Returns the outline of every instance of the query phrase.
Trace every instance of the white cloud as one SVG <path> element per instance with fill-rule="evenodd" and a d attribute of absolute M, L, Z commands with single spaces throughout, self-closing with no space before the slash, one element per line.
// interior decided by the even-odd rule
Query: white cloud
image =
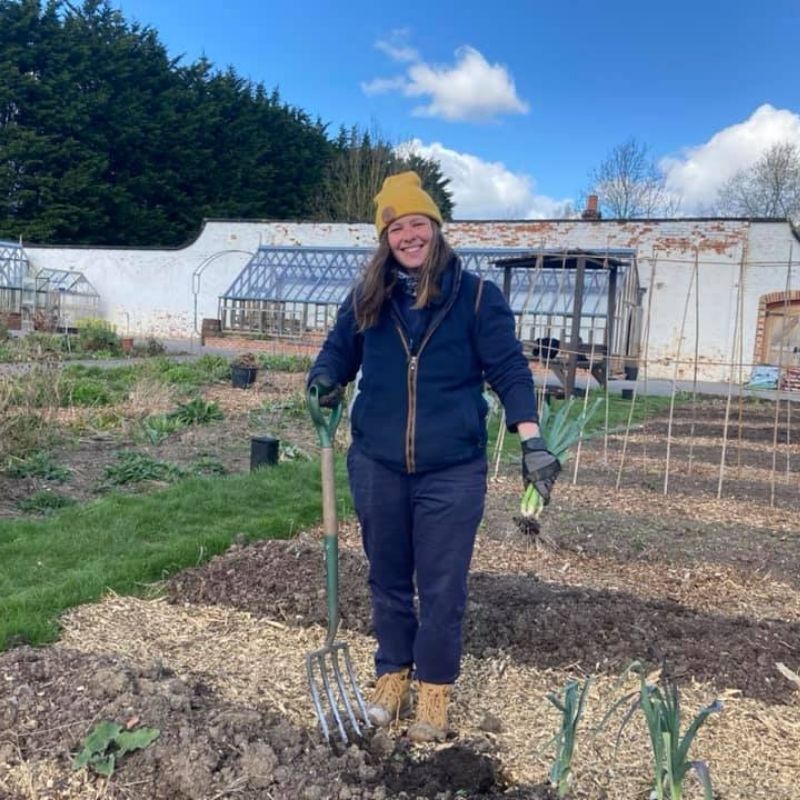
<path fill-rule="evenodd" d="M 402 62 L 414 62 L 419 61 L 419 55 L 415 48 L 403 42 L 411 32 L 406 28 L 392 31 L 388 39 L 376 41 L 375 47 L 383 52 L 395 61 Z"/>
<path fill-rule="evenodd" d="M 437 142 L 425 146 L 419 139 L 413 139 L 397 148 L 404 152 L 412 151 L 426 158 L 434 160 L 440 164 L 443 175 L 451 181 L 448 187 L 452 192 L 454 205 L 454 218 L 461 220 L 468 219 L 538 219 L 553 218 L 561 215 L 568 199 L 559 200 L 535 193 L 535 180 L 527 175 L 510 171 L 502 162 L 486 162 L 473 155 L 449 149 Z"/>
<path fill-rule="evenodd" d="M 766 149 L 775 143 L 788 140 L 800 146 L 800 114 L 784 109 L 777 109 L 768 104 L 763 104 L 746 120 L 728 127 L 714 134 L 706 143 L 688 148 L 677 156 L 662 159 L 660 165 L 666 176 L 668 190 L 682 199 L 682 213 L 704 213 L 714 202 L 720 189 L 728 179 L 740 170 L 750 167 Z"/>
<path fill-rule="evenodd" d="M 429 102 L 415 107 L 412 112 L 415 116 L 430 116 L 452 121 L 485 121 L 504 113 L 528 113 L 529 105 L 518 97 L 513 79 L 505 66 L 497 63 L 491 65 L 479 51 L 469 46 L 463 46 L 456 51 L 456 62 L 452 65 L 431 65 L 421 60 L 414 49 L 397 43 L 381 41 L 376 46 L 395 60 L 410 62 L 405 75 L 362 83 L 362 89 L 369 94 L 399 90 L 407 97 L 428 98 Z"/>

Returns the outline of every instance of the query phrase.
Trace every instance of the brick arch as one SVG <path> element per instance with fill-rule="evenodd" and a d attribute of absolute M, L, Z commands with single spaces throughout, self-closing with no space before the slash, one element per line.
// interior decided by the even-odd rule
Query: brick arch
<path fill-rule="evenodd" d="M 762 355 L 768 310 L 772 307 L 784 305 L 791 305 L 800 304 L 800 290 L 793 290 L 786 291 L 778 291 L 769 293 L 761 296 L 759 300 L 758 319 L 754 349 L 754 363 L 758 363 L 762 360 Z"/>

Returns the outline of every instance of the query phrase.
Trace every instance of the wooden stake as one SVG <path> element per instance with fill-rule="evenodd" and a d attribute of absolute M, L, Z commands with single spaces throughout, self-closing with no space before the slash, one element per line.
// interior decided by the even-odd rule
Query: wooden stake
<path fill-rule="evenodd" d="M 777 459 L 778 424 L 780 408 L 780 377 L 783 359 L 783 352 L 785 336 L 785 327 L 788 316 L 789 296 L 791 281 L 793 246 L 790 243 L 789 261 L 788 259 L 786 286 L 784 297 L 784 311 L 781 321 L 781 331 L 779 351 L 779 373 L 773 434 L 773 450 L 772 467 L 770 481 L 770 506 L 774 508 L 775 502 Z M 789 469 L 789 450 L 787 446 L 787 478 Z M 787 414 L 790 414 L 789 407 L 792 401 L 787 398 Z M 789 436 L 789 431 L 787 426 L 787 443 Z"/>
<path fill-rule="evenodd" d="M 672 382 L 670 402 L 667 437 L 667 446 L 665 462 L 665 470 L 663 494 L 667 496 L 669 482 L 671 450 L 671 443 L 674 414 L 676 389 L 682 344 L 685 332 L 685 327 L 693 285 L 696 278 L 698 267 L 698 261 L 696 257 L 692 274 L 692 278 L 687 289 L 687 293 L 675 358 L 675 365 Z"/>
<path fill-rule="evenodd" d="M 725 466 L 727 451 L 728 432 L 732 399 L 734 370 L 738 341 L 741 336 L 742 321 L 739 314 L 742 309 L 742 300 L 744 292 L 744 278 L 747 253 L 747 243 L 743 244 L 739 275 L 739 280 L 731 359 L 728 389 L 724 422 L 722 449 L 717 493 L 717 497 L 721 499 L 724 480 Z"/>

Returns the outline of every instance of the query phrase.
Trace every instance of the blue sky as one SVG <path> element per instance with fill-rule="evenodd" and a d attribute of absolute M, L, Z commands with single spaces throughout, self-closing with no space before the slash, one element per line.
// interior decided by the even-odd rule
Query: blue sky
<path fill-rule="evenodd" d="M 800 145 L 800 77 L 795 54 L 800 15 L 798 0 L 764 0 L 760 3 L 674 0 L 668 4 L 584 0 L 430 3 L 409 0 L 392 4 L 230 0 L 111 0 L 128 18 L 155 28 L 171 55 L 191 61 L 203 54 L 219 67 L 234 66 L 239 74 L 279 89 L 284 100 L 329 123 L 333 132 L 341 125 L 377 126 L 392 141 L 411 141 L 424 154 L 437 159 L 452 182 L 457 218 L 545 217 L 586 188 L 588 172 L 615 146 L 632 135 L 648 145 L 664 171 L 670 188 L 681 197 L 685 214 L 706 211 L 726 177 L 753 162 L 769 144 L 787 139 Z"/>

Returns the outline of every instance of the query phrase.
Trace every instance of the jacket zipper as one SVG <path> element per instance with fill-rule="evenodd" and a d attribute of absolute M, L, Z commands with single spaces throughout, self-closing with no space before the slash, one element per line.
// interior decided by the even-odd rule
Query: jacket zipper
<path fill-rule="evenodd" d="M 408 411 L 406 431 L 405 453 L 407 473 L 411 474 L 415 472 L 415 451 L 417 388 L 418 364 L 422 351 L 454 303 L 460 288 L 460 277 L 459 273 L 450 297 L 444 307 L 428 329 L 415 354 L 412 354 L 408 340 L 405 335 L 402 324 L 397 317 L 394 321 L 408 360 L 407 379 L 408 403 Z"/>

